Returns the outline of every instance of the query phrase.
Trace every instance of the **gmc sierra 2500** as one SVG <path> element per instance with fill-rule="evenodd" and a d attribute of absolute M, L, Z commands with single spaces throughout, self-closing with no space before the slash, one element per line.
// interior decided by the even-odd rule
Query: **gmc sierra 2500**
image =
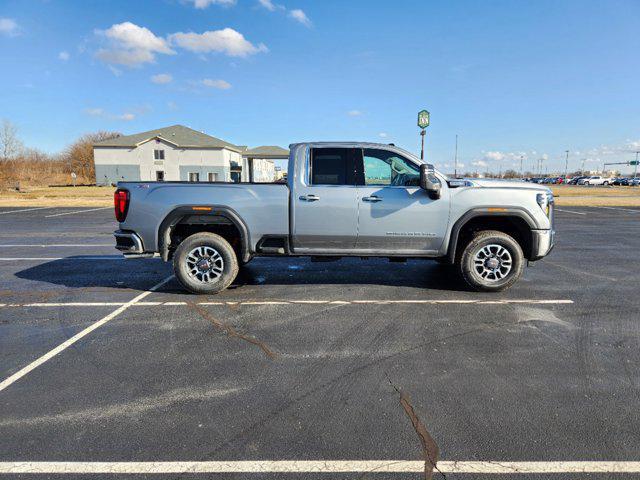
<path fill-rule="evenodd" d="M 196 293 L 217 293 L 228 287 L 237 275 L 240 264 L 246 264 L 255 256 L 302 256 L 338 258 L 343 256 L 405 258 L 429 258 L 456 266 L 469 286 L 480 291 L 499 291 L 508 288 L 521 276 L 526 260 L 533 261 L 548 255 L 554 244 L 553 215 L 553 196 L 549 188 L 528 183 L 473 179 L 469 180 L 450 179 L 411 154 L 393 145 L 345 142 L 294 143 L 290 148 L 287 183 L 147 182 L 121 182 L 114 195 L 115 211 L 121 228 L 115 232 L 117 246 L 127 257 L 160 255 L 164 261 L 172 260 L 176 277 L 187 290 Z"/>

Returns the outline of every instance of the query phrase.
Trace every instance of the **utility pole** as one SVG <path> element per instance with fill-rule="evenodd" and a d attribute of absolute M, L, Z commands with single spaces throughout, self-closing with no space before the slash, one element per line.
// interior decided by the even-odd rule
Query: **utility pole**
<path fill-rule="evenodd" d="M 520 177 L 522 178 L 524 177 L 523 166 L 523 155 L 521 155 L 520 158 Z"/>
<path fill-rule="evenodd" d="M 584 166 L 586 159 L 584 158 L 582 159 L 581 168 L 581 174 L 584 175 Z"/>
<path fill-rule="evenodd" d="M 569 150 L 566 150 L 565 152 L 566 156 L 565 161 L 565 172 L 564 176 L 565 180 L 567 178 L 568 170 L 568 160 Z"/>
<path fill-rule="evenodd" d="M 458 136 L 456 133 L 455 140 L 455 147 L 454 166 L 454 178 L 457 178 L 457 166 L 458 146 Z"/>
<path fill-rule="evenodd" d="M 638 164 L 638 156 L 640 152 L 640 151 L 636 151 L 635 165 L 634 170 L 634 178 L 638 177 L 637 176 Z"/>

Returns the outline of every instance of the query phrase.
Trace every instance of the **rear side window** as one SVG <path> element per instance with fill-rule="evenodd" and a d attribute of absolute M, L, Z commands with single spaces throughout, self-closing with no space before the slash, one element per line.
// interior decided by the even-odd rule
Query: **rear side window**
<path fill-rule="evenodd" d="M 354 149 L 340 148 L 313 148 L 311 151 L 311 174 L 310 176 L 312 185 L 354 185 Z"/>

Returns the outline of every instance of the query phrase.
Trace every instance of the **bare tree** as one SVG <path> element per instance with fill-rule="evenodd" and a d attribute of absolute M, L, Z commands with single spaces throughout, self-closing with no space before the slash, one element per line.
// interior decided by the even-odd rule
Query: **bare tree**
<path fill-rule="evenodd" d="M 100 131 L 83 135 L 75 142 L 64 150 L 61 156 L 65 163 L 65 167 L 68 171 L 67 173 L 75 172 L 80 180 L 90 182 L 95 180 L 95 170 L 93 146 L 95 143 L 120 136 L 122 134 L 115 132 Z"/>
<path fill-rule="evenodd" d="M 7 119 L 3 119 L 0 129 L 0 159 L 5 160 L 13 158 L 19 155 L 23 149 L 23 145 L 17 134 L 17 127 Z"/>

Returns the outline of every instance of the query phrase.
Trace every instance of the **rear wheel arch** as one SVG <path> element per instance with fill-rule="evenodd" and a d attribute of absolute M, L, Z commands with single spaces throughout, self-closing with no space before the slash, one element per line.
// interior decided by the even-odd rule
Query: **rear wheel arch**
<path fill-rule="evenodd" d="M 158 249 L 164 261 L 168 261 L 180 243 L 191 235 L 202 232 L 214 233 L 224 238 L 233 246 L 239 260 L 243 262 L 249 261 L 251 257 L 249 231 L 246 225 L 238 213 L 230 207 L 214 205 L 190 205 L 176 208 L 166 215 L 158 230 Z"/>
<path fill-rule="evenodd" d="M 517 209 L 505 209 L 496 206 L 503 211 L 491 212 L 487 207 L 480 210 L 472 210 L 463 215 L 453 226 L 449 240 L 446 258 L 448 263 L 455 263 L 466 246 L 477 232 L 488 230 L 498 231 L 508 234 L 518 242 L 526 258 L 530 258 L 532 254 L 533 242 L 532 230 L 536 228 L 535 222 L 525 210 Z"/>

